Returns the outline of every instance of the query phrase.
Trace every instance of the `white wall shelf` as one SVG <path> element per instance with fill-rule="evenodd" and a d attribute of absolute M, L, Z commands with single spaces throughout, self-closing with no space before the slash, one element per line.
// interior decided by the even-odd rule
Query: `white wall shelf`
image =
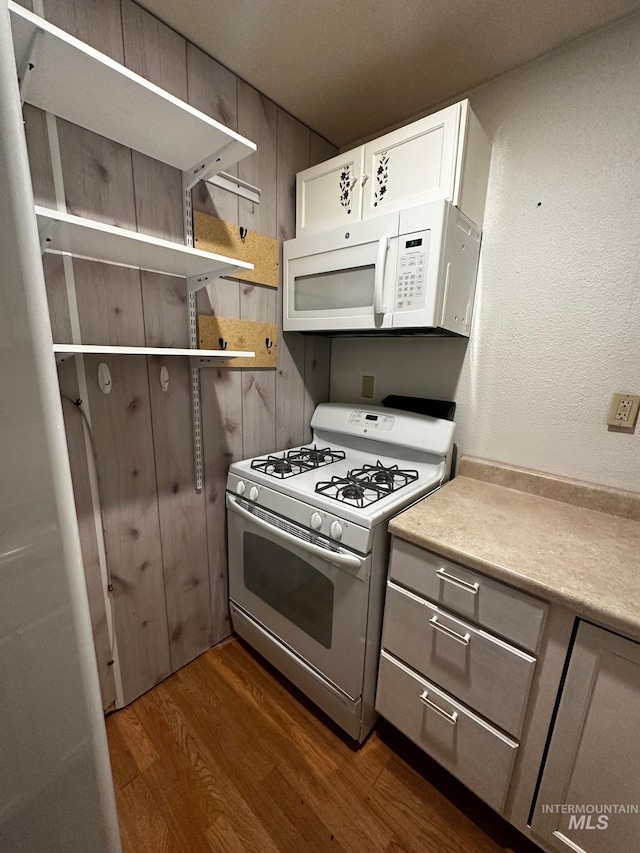
<path fill-rule="evenodd" d="M 175 243 L 62 212 L 36 206 L 36 213 L 43 252 L 65 252 L 76 256 L 197 280 L 202 279 L 201 287 L 220 276 L 230 275 L 237 269 L 253 270 L 253 265 L 246 262 L 199 250 Z"/>
<path fill-rule="evenodd" d="M 255 357 L 255 352 L 247 351 L 213 350 L 160 347 L 145 347 L 72 344 L 53 344 L 53 350 L 56 356 L 58 363 L 78 354 L 132 355 L 172 357 L 177 356 L 187 356 L 202 362 L 201 366 L 206 367 L 209 360 L 214 360 L 213 363 L 222 359 L 227 359 L 239 357 L 250 358 Z"/>
<path fill-rule="evenodd" d="M 177 168 L 198 178 L 207 178 L 231 167 L 240 160 L 256 151 L 255 144 L 50 23 L 9 0 L 16 64 L 23 77 L 20 82 L 23 99 L 30 104 Z"/>

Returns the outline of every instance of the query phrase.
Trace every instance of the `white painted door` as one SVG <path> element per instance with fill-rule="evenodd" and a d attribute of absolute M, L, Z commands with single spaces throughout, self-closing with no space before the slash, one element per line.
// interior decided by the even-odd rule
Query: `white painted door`
<path fill-rule="evenodd" d="M 441 199 L 453 200 L 461 108 L 462 104 L 456 104 L 439 112 L 380 137 L 364 146 L 364 173 L 362 179 L 362 218 L 366 219 L 404 208 Z"/>
<path fill-rule="evenodd" d="M 577 853 L 608 853 L 637 850 L 640 834 L 640 781 L 640 645 L 589 624 L 581 623 L 574 647 L 531 824 L 533 830 L 549 849 Z"/>
<path fill-rule="evenodd" d="M 346 152 L 297 174 L 296 236 L 342 226 L 348 226 L 361 218 L 361 183 L 363 147 Z"/>

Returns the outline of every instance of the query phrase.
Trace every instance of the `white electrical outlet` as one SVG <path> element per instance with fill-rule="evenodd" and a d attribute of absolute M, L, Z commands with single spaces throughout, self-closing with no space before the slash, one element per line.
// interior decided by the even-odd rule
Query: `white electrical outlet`
<path fill-rule="evenodd" d="M 638 412 L 640 408 L 640 395 L 636 395 L 628 393 L 615 393 L 613 397 L 607 421 L 609 426 L 627 430 L 633 433 L 638 416 Z"/>

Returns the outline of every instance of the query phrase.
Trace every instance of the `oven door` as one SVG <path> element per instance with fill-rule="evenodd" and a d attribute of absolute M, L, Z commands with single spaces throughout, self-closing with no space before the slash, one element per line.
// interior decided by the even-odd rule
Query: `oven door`
<path fill-rule="evenodd" d="M 354 700 L 362 693 L 371 556 L 361 556 L 342 548 L 331 549 L 327 540 L 228 493 L 227 497 L 229 540 L 229 591 L 231 599 L 312 667 Z"/>
<path fill-rule="evenodd" d="M 391 327 L 397 256 L 397 239 L 399 218 L 397 214 L 361 223 L 355 223 L 349 228 L 335 229 L 285 242 L 283 247 L 284 289 L 283 324 L 285 330 L 302 331 L 371 330 Z"/>

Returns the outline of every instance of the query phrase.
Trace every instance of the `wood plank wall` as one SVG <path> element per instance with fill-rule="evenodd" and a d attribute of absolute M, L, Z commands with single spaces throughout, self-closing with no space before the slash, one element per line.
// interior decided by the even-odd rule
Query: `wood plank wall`
<path fill-rule="evenodd" d="M 189 363 L 185 358 L 84 357 L 88 399 L 83 404 L 91 418 L 103 506 L 105 542 L 113 592 L 111 599 L 125 704 L 229 634 L 224 494 L 227 468 L 232 460 L 272 452 L 310 440 L 309 419 L 315 405 L 328 398 L 329 346 L 327 339 L 280 333 L 278 371 L 206 369 L 201 374 L 206 489 L 199 496 L 194 489 Z M 130 0 L 40 0 L 46 18 L 257 143 L 259 152 L 239 164 L 235 174 L 263 189 L 261 205 L 255 205 L 201 183 L 192 193 L 195 208 L 283 240 L 295 235 L 295 172 L 333 156 L 336 149 L 256 90 Z M 183 238 L 180 172 L 59 119 L 56 123 L 67 211 L 180 242 Z M 74 259 L 72 269 L 83 343 L 188 346 L 186 291 L 182 280 Z M 78 409 L 67 403 L 64 410 L 105 708 L 115 700 L 113 673 L 107 664 L 111 654 L 89 481 L 89 466 Z M 282 291 L 225 280 L 198 294 L 198 311 L 281 324 Z M 45 115 L 27 106 L 25 119 L 36 202 L 55 207 L 55 193 Z M 66 280 L 60 259 L 47 259 L 46 267 L 54 340 L 70 341 L 71 325 Z M 74 359 L 60 367 L 61 386 L 69 397 L 78 397 L 78 367 Z M 99 392 L 96 378 L 99 361 L 108 361 L 114 389 L 108 397 Z M 169 391 L 162 391 L 158 374 L 163 363 L 169 370 Z M 38 2 L 22 4 L 38 12 Z"/>

